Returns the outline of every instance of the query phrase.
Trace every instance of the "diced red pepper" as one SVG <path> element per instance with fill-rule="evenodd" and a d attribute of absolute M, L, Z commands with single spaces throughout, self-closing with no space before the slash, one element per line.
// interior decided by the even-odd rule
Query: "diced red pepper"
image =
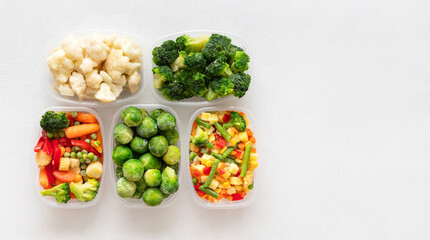
<path fill-rule="evenodd" d="M 66 138 L 68 137 L 63 137 L 59 139 L 58 139 L 60 144 L 66 147 L 71 147 L 72 145 L 70 139 Z"/>
<path fill-rule="evenodd" d="M 199 184 L 195 184 L 197 185 L 194 185 L 194 188 L 198 196 L 201 197 L 206 194 L 198 188 L 201 186 Z"/>
<path fill-rule="evenodd" d="M 71 139 L 71 145 L 74 146 L 78 146 L 84 149 L 89 152 L 91 152 L 98 156 L 99 157 L 102 155 L 88 143 L 82 140 Z"/>
<path fill-rule="evenodd" d="M 235 177 L 238 177 L 240 175 L 241 171 L 240 167 L 238 171 L 235 175 Z"/>
<path fill-rule="evenodd" d="M 40 152 L 38 151 L 42 150 L 44 143 L 44 139 L 42 135 L 38 141 L 38 142 L 35 147 L 34 150 L 34 152 Z"/>
<path fill-rule="evenodd" d="M 231 115 L 229 114 L 224 114 L 223 118 L 222 119 L 224 123 L 229 122 L 231 118 Z"/>
<path fill-rule="evenodd" d="M 42 131 L 42 136 L 44 140 L 43 150 L 46 154 L 51 155 L 52 155 L 53 151 L 52 149 L 52 145 L 50 140 L 47 136 L 45 131 Z"/>
<path fill-rule="evenodd" d="M 193 176 L 197 176 L 196 177 L 201 175 L 201 173 L 196 169 L 194 169 L 192 173 L 193 173 Z"/>
<path fill-rule="evenodd" d="M 220 174 L 222 175 L 226 173 L 226 171 L 224 169 L 220 168 L 219 171 Z"/>
<path fill-rule="evenodd" d="M 53 149 L 52 164 L 53 170 L 57 170 L 59 167 L 60 160 L 61 156 L 61 150 L 58 146 L 58 144 L 59 140 L 54 140 L 52 141 Z"/>
<path fill-rule="evenodd" d="M 46 172 L 49 185 L 54 186 L 55 184 L 55 178 L 53 174 L 53 169 L 52 164 L 50 164 L 46 166 L 45 167 Z"/>
<path fill-rule="evenodd" d="M 235 193 L 231 195 L 233 199 L 232 200 L 232 201 L 236 201 L 244 199 L 243 198 L 240 194 L 236 193 Z"/>
<path fill-rule="evenodd" d="M 214 144 L 220 148 L 223 148 L 227 143 L 227 142 L 221 135 L 218 131 L 215 131 L 214 134 L 216 140 L 215 140 Z"/>
<path fill-rule="evenodd" d="M 242 150 L 236 149 L 234 155 L 233 156 L 237 157 L 235 158 L 240 158 L 242 156 L 243 152 Z"/>
<path fill-rule="evenodd" d="M 69 126 L 73 126 L 74 125 L 74 121 L 70 113 L 68 113 L 66 114 L 69 120 Z"/>
<path fill-rule="evenodd" d="M 203 173 L 206 175 L 209 175 L 211 170 L 211 167 L 206 167 L 203 169 Z"/>

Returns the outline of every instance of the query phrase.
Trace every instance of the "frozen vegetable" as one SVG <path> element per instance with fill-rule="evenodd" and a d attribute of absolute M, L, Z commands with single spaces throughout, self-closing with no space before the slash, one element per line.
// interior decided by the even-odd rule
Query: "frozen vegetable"
<path fill-rule="evenodd" d="M 79 183 L 71 182 L 70 185 L 70 190 L 76 197 L 79 201 L 86 202 L 90 201 L 94 199 L 97 193 L 99 185 L 99 183 L 96 179 L 92 179 L 88 179 L 85 183 Z"/>
<path fill-rule="evenodd" d="M 160 205 L 163 199 L 163 195 L 161 191 L 157 188 L 148 188 L 143 194 L 143 201 L 149 206 L 155 206 Z"/>
<path fill-rule="evenodd" d="M 136 186 L 135 182 L 127 180 L 124 176 L 117 181 L 117 182 L 116 186 L 118 195 L 121 197 L 126 198 L 133 196 L 136 190 Z"/>
<path fill-rule="evenodd" d="M 136 128 L 136 131 L 138 135 L 144 138 L 150 138 L 155 135 L 157 134 L 158 130 L 156 121 L 154 120 L 150 117 L 144 117 L 141 124 Z"/>
<path fill-rule="evenodd" d="M 149 149 L 152 154 L 157 157 L 162 157 L 166 152 L 168 148 L 168 144 L 167 139 L 163 136 L 156 136 L 152 138 L 151 139 L 149 142 Z"/>
<path fill-rule="evenodd" d="M 144 175 L 144 179 L 146 184 L 151 187 L 155 187 L 160 185 L 162 179 L 161 178 L 161 174 L 159 170 L 157 169 L 150 169 L 146 171 Z"/>
<path fill-rule="evenodd" d="M 136 159 L 130 159 L 125 162 L 122 167 L 123 171 L 123 174 L 126 179 L 130 181 L 137 181 L 141 179 L 143 175 L 144 171 L 144 166 L 142 162 L 140 160 Z"/>
<path fill-rule="evenodd" d="M 169 145 L 171 146 L 168 146 L 167 151 L 163 156 L 163 160 L 169 165 L 173 165 L 179 162 L 180 158 L 180 149 L 177 147 L 173 145 Z"/>
<path fill-rule="evenodd" d="M 71 198 L 70 193 L 70 189 L 68 184 L 67 183 L 63 183 L 48 189 L 41 191 L 42 196 L 54 196 L 58 203 L 67 203 L 70 199 Z"/>
<path fill-rule="evenodd" d="M 42 117 L 40 121 L 40 125 L 44 131 L 56 131 L 64 129 L 68 127 L 69 127 L 69 120 L 66 114 L 63 112 L 56 113 L 52 111 L 47 111 Z"/>
<path fill-rule="evenodd" d="M 118 145 L 116 146 L 115 147 L 113 151 L 112 158 L 112 159 L 116 165 L 120 166 L 124 166 L 123 165 L 125 162 L 133 157 L 133 153 L 131 149 L 128 146 L 124 145 Z"/>
<path fill-rule="evenodd" d="M 150 153 L 145 153 L 145 154 L 141 156 L 139 160 L 143 163 L 144 167 L 145 170 L 154 169 L 159 169 L 161 168 L 161 164 L 160 160 L 158 160 L 155 156 Z"/>
<path fill-rule="evenodd" d="M 161 178 L 162 178 L 160 189 L 163 193 L 167 194 L 171 194 L 175 193 L 178 189 L 179 187 L 179 183 L 178 178 L 175 172 L 172 168 L 168 167 L 167 167 L 163 170 L 162 174 Z"/>
<path fill-rule="evenodd" d="M 166 112 L 162 112 L 164 113 L 159 114 L 156 121 L 157 123 L 158 128 L 162 131 L 166 131 L 174 129 L 176 125 L 176 120 L 174 116 L 170 113 Z"/>
<path fill-rule="evenodd" d="M 138 108 L 132 106 L 127 108 L 121 113 L 121 117 L 123 121 L 127 126 L 132 127 L 138 126 L 141 124 L 143 117 L 142 111 Z"/>
<path fill-rule="evenodd" d="M 142 154 L 148 151 L 148 140 L 142 138 L 138 136 L 135 136 L 130 143 L 130 146 L 131 150 L 139 154 Z"/>
<path fill-rule="evenodd" d="M 124 123 L 120 123 L 116 125 L 113 131 L 113 136 L 116 143 L 121 144 L 127 144 L 132 140 L 133 136 L 133 132 L 130 127 L 129 127 Z"/>
<path fill-rule="evenodd" d="M 179 139 L 179 135 L 177 131 L 175 129 L 171 129 L 173 130 L 170 130 L 162 132 L 162 134 L 167 140 L 169 145 L 174 145 L 177 141 Z"/>

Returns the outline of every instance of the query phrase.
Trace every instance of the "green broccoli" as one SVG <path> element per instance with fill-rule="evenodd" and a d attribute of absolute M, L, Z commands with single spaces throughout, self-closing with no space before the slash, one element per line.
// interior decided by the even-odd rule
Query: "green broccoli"
<path fill-rule="evenodd" d="M 211 61 L 215 60 L 217 58 L 222 54 L 226 54 L 231 44 L 231 39 L 225 36 L 218 34 L 212 34 L 202 50 L 202 53 L 206 60 Z"/>
<path fill-rule="evenodd" d="M 207 131 L 202 128 L 203 127 L 197 126 L 195 136 L 191 138 L 191 142 L 195 145 L 197 146 L 201 146 L 205 144 L 208 140 L 208 136 Z"/>
<path fill-rule="evenodd" d="M 152 69 L 152 70 L 154 74 L 154 88 L 158 89 L 161 88 L 162 84 L 167 81 L 171 81 L 173 78 L 173 73 L 169 66 L 160 66 Z"/>
<path fill-rule="evenodd" d="M 176 77 L 183 85 L 187 92 L 191 92 L 190 96 L 200 96 L 204 95 L 207 91 L 206 83 L 206 79 L 204 74 L 198 72 L 194 72 L 190 70 L 184 69 L 179 73 Z"/>
<path fill-rule="evenodd" d="M 223 125 L 223 128 L 227 128 L 231 126 L 235 127 L 239 132 L 242 132 L 246 130 L 246 123 L 245 119 L 237 112 L 233 111 L 230 114 L 230 118 L 229 122 L 228 122 Z"/>
<path fill-rule="evenodd" d="M 167 100 L 172 101 L 178 101 L 186 98 L 184 85 L 179 81 L 177 80 L 172 80 L 174 81 L 164 82 L 162 85 L 160 89 L 161 93 Z"/>
<path fill-rule="evenodd" d="M 93 200 L 96 196 L 99 185 L 98 181 L 94 179 L 89 179 L 86 183 L 82 184 L 71 182 L 70 185 L 70 190 L 76 197 L 79 201 L 86 202 Z"/>
<path fill-rule="evenodd" d="M 153 56 L 153 61 L 156 65 L 160 66 L 165 65 L 170 65 L 179 55 L 178 49 L 174 40 L 168 40 L 164 42 L 159 47 L 155 47 L 152 52 Z"/>
<path fill-rule="evenodd" d="M 248 63 L 250 60 L 250 58 L 245 52 L 241 51 L 237 51 L 234 56 L 233 61 L 232 65 L 231 63 L 231 68 L 233 72 L 237 73 L 238 72 L 243 72 L 249 69 Z"/>
<path fill-rule="evenodd" d="M 180 51 L 182 52 L 179 52 L 179 55 L 173 62 L 170 66 L 171 70 L 174 72 L 176 72 L 181 69 L 185 67 L 184 63 L 186 55 L 188 54 L 184 51 Z"/>
<path fill-rule="evenodd" d="M 69 185 L 67 183 L 63 183 L 49 189 L 44 190 L 40 192 L 42 195 L 43 196 L 54 196 L 56 199 L 58 203 L 67 203 L 70 198 L 71 198 L 70 193 Z"/>
<path fill-rule="evenodd" d="M 233 95 L 239 98 L 243 97 L 248 89 L 251 81 L 251 76 L 247 74 L 243 73 L 237 73 L 232 75 L 231 74 L 230 78 L 234 85 L 234 91 Z"/>
<path fill-rule="evenodd" d="M 211 101 L 217 97 L 217 95 L 210 87 L 209 85 L 208 90 L 204 95 L 205 96 L 203 96 L 206 100 Z"/>
<path fill-rule="evenodd" d="M 54 131 L 64 129 L 68 127 L 69 125 L 69 120 L 66 114 L 63 112 L 56 113 L 52 111 L 47 111 L 42 117 L 40 121 L 40 125 L 43 130 L 48 131 Z"/>
<path fill-rule="evenodd" d="M 176 39 L 176 44 L 180 51 L 193 52 L 200 52 L 205 45 L 208 40 L 209 40 L 209 36 L 205 35 L 203 35 L 193 38 L 184 34 Z"/>
<path fill-rule="evenodd" d="M 184 62 L 184 64 L 186 68 L 198 71 L 204 70 L 206 66 L 206 61 L 202 54 L 200 53 L 190 53 L 189 55 L 185 57 Z"/>
<path fill-rule="evenodd" d="M 241 51 L 243 52 L 244 50 L 241 48 L 235 45 L 231 44 L 228 49 L 227 52 L 227 57 L 230 64 L 231 64 L 236 53 L 236 52 Z"/>
<path fill-rule="evenodd" d="M 217 59 L 211 63 L 206 67 L 206 71 L 207 75 L 212 76 L 218 76 L 227 77 L 231 75 L 232 73 L 232 72 L 228 63 L 223 60 L 226 58 L 219 58 Z"/>
<path fill-rule="evenodd" d="M 229 95 L 233 93 L 234 91 L 234 85 L 230 78 L 222 77 L 224 78 L 220 78 L 212 80 L 209 84 L 212 91 L 216 93 L 217 97 L 221 97 Z"/>

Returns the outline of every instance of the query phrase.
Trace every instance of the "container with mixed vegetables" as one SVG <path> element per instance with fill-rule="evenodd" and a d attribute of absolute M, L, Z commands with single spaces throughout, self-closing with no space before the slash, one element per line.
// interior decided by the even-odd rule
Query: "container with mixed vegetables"
<path fill-rule="evenodd" d="M 179 134 L 176 130 L 176 118 L 170 113 L 162 109 L 155 109 L 148 114 L 146 110 L 131 106 L 121 112 L 121 117 L 123 122 L 118 123 L 113 130 L 113 138 L 116 144 L 113 150 L 112 159 L 116 165 L 115 174 L 117 178 L 116 189 L 119 196 L 123 198 L 128 198 L 141 199 L 149 206 L 156 206 L 161 204 L 163 200 L 176 192 L 179 187 L 178 173 L 181 153 L 179 148 L 175 145 L 179 138 Z"/>
<path fill-rule="evenodd" d="M 103 145 L 102 136 L 97 118 L 90 113 L 84 112 L 61 112 L 47 111 L 42 117 L 40 121 L 40 125 L 43 130 L 41 136 L 34 149 L 36 153 L 35 159 L 40 169 L 39 176 L 39 183 L 45 190 L 39 192 L 44 196 L 51 196 L 55 198 L 58 203 L 66 203 L 71 199 L 75 198 L 81 202 L 87 202 L 94 199 L 98 191 L 99 183 L 103 170 Z"/>
<path fill-rule="evenodd" d="M 254 171 L 258 165 L 257 160 L 257 155 L 255 146 L 256 140 L 248 124 L 248 120 L 243 112 L 235 111 L 202 112 L 195 120 L 192 127 L 190 139 L 190 170 L 195 191 L 200 198 L 205 199 L 210 202 L 229 201 L 238 201 L 243 199 L 254 186 L 253 181 Z"/>

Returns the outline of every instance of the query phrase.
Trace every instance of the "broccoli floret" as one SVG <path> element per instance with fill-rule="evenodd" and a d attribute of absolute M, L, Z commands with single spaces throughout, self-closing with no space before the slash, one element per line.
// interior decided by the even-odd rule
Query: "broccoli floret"
<path fill-rule="evenodd" d="M 219 57 L 222 53 L 226 54 L 231 44 L 231 39 L 225 36 L 218 34 L 212 34 L 208 41 L 205 45 L 202 50 L 202 53 L 206 60 L 211 61 L 212 61 Z"/>
<path fill-rule="evenodd" d="M 232 72 L 229 65 L 228 64 L 223 58 L 218 58 L 207 66 L 206 69 L 206 73 L 210 76 L 218 76 L 227 77 L 231 75 L 232 73 Z"/>
<path fill-rule="evenodd" d="M 193 96 L 192 93 L 186 90 L 183 83 L 180 80 L 176 79 L 172 80 L 174 81 L 165 82 L 160 89 L 161 93 L 167 100 L 172 101 L 178 101 L 183 99 L 188 98 Z"/>
<path fill-rule="evenodd" d="M 185 69 L 180 72 L 180 74 L 176 75 L 176 77 L 183 85 L 186 90 L 186 91 L 185 95 L 189 94 L 186 92 L 191 92 L 192 96 L 201 96 L 207 92 L 206 82 L 205 75 L 201 73 L 197 72 L 194 72 L 190 70 Z"/>
<path fill-rule="evenodd" d="M 192 53 L 185 57 L 184 64 L 186 68 L 198 71 L 204 70 L 206 66 L 206 61 L 202 54 L 200 53 Z"/>
<path fill-rule="evenodd" d="M 231 64 L 236 53 L 236 52 L 240 51 L 244 51 L 243 49 L 235 45 L 231 44 L 228 50 L 227 51 L 227 55 L 229 63 Z"/>
<path fill-rule="evenodd" d="M 212 90 L 209 85 L 208 89 L 209 90 L 205 93 L 204 98 L 209 101 L 212 101 L 216 96 L 217 98 L 217 94 L 213 91 Z"/>
<path fill-rule="evenodd" d="M 40 192 L 42 195 L 43 196 L 54 196 L 56 199 L 58 203 L 67 203 L 70 198 L 71 198 L 70 193 L 69 185 L 67 183 L 63 183 L 49 189 L 44 190 Z"/>
<path fill-rule="evenodd" d="M 63 112 L 56 113 L 52 111 L 47 111 L 42 117 L 40 121 L 40 125 L 43 130 L 48 131 L 54 131 L 64 129 L 68 127 L 69 125 L 69 120 L 66 114 Z"/>
<path fill-rule="evenodd" d="M 162 46 L 156 47 L 154 48 L 152 53 L 153 55 L 153 61 L 155 64 L 160 66 L 165 65 L 170 65 L 179 55 L 178 49 L 174 40 L 167 40 L 160 45 Z"/>
<path fill-rule="evenodd" d="M 241 51 L 237 51 L 234 56 L 232 65 L 231 66 L 232 71 L 236 73 L 239 72 L 243 72 L 249 69 L 248 63 L 250 60 L 250 58 L 245 52 Z"/>
<path fill-rule="evenodd" d="M 231 126 L 235 127 L 238 131 L 242 132 L 246 130 L 246 122 L 245 120 L 238 112 L 232 111 L 230 114 L 231 117 L 228 123 L 226 123 L 226 126 Z"/>
<path fill-rule="evenodd" d="M 176 72 L 180 69 L 184 68 L 185 66 L 184 64 L 185 58 L 187 55 L 188 54 L 184 51 L 180 51 L 182 52 L 179 52 L 179 55 L 173 62 L 170 66 L 172 71 L 175 72 Z"/>
<path fill-rule="evenodd" d="M 180 51 L 193 52 L 200 52 L 205 45 L 208 40 L 209 40 L 209 36 L 205 35 L 201 35 L 201 36 L 193 38 L 184 34 L 176 39 L 176 43 Z"/>
<path fill-rule="evenodd" d="M 212 91 L 216 93 L 217 97 L 221 97 L 229 95 L 233 93 L 234 91 L 234 85 L 232 81 L 228 78 L 224 77 L 223 78 L 219 78 L 211 81 L 210 83 L 210 87 L 212 90 Z"/>
<path fill-rule="evenodd" d="M 243 73 L 237 73 L 232 75 L 231 74 L 230 78 L 234 85 L 234 91 L 233 95 L 239 98 L 243 97 L 248 89 L 251 81 L 251 76 L 247 74 Z"/>
<path fill-rule="evenodd" d="M 154 74 L 154 87 L 157 89 L 161 88 L 162 84 L 167 81 L 169 81 L 173 79 L 173 73 L 171 69 L 169 67 L 165 66 L 159 66 L 161 67 L 156 67 L 152 69 L 152 70 Z"/>
<path fill-rule="evenodd" d="M 86 183 L 82 184 L 71 182 L 70 185 L 70 190 L 76 197 L 79 201 L 86 202 L 93 200 L 96 196 L 99 185 L 98 181 L 94 179 L 89 179 Z"/>
<path fill-rule="evenodd" d="M 207 131 L 202 128 L 199 126 L 197 126 L 196 129 L 195 136 L 191 138 L 191 142 L 195 145 L 197 146 L 201 146 L 207 142 L 208 140 L 208 136 Z"/>

